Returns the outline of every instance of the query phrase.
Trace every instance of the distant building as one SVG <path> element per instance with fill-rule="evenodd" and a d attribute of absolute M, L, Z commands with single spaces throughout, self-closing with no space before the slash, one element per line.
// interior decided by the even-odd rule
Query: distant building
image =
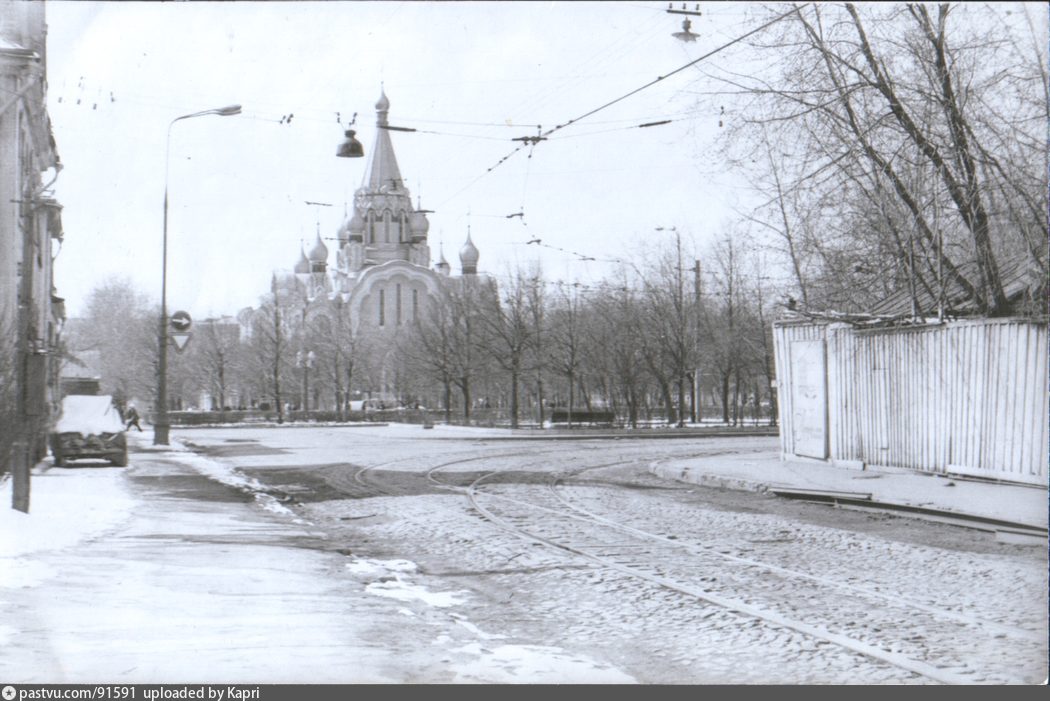
<path fill-rule="evenodd" d="M 75 357 L 66 358 L 61 364 L 60 375 L 60 390 L 63 397 L 70 394 L 81 395 L 101 395 L 100 351 L 96 350 L 78 351 Z"/>
<path fill-rule="evenodd" d="M 329 249 L 318 231 L 310 251 L 300 250 L 299 260 L 290 271 L 279 271 L 274 274 L 274 290 L 280 295 L 293 295 L 303 300 L 302 319 L 314 314 L 343 315 L 349 322 L 352 336 L 388 354 L 400 331 L 423 318 L 430 306 L 441 302 L 443 286 L 478 277 L 479 251 L 472 241 L 468 227 L 466 239 L 459 252 L 460 276 L 454 276 L 442 250 L 436 263 L 431 267 L 431 250 L 428 242 L 429 220 L 418 204 L 414 207 L 397 162 L 388 127 L 389 100 L 384 92 L 377 103 L 377 134 L 363 182 L 356 191 L 352 211 L 336 232 L 336 266 L 329 268 Z M 384 358 L 372 358 L 380 373 L 370 390 L 377 396 L 392 397 L 394 393 Z"/>
<path fill-rule="evenodd" d="M 59 398 L 57 350 L 64 313 L 63 301 L 54 294 L 52 240 L 62 240 L 61 207 L 48 193 L 61 168 L 46 107 L 46 31 L 44 2 L 0 0 L 0 374 L 0 473 L 12 469 L 16 476 L 24 472 L 25 485 L 16 477 L 15 500 L 23 487 L 28 505 L 28 465 L 44 457 L 48 427 Z"/>

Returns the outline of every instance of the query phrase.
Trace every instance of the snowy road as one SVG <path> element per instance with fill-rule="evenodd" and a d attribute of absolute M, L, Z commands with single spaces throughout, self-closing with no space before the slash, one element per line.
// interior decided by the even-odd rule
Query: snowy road
<path fill-rule="evenodd" d="M 648 470 L 661 460 L 771 449 L 775 438 L 571 441 L 496 440 L 497 431 L 393 426 L 180 430 L 175 437 L 193 446 L 211 471 L 250 483 L 267 503 L 327 534 L 322 546 L 348 555 L 347 575 L 419 624 L 438 610 L 475 634 L 450 657 L 447 633 L 437 633 L 434 666 L 453 670 L 455 681 L 577 681 L 573 666 L 588 665 L 595 681 L 658 683 L 1039 683 L 1046 677 L 1046 553 L 1042 548 L 1000 544 L 984 533 L 901 518 L 850 512 L 658 480 Z M 399 631 L 374 630 L 378 645 Z M 544 665 L 521 665 L 522 658 L 544 659 Z M 509 670 L 505 678 L 492 677 L 498 667 Z"/>

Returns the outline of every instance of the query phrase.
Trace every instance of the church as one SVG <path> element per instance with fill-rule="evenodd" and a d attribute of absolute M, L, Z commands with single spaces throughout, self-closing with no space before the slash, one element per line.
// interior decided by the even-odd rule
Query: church
<path fill-rule="evenodd" d="M 297 368 L 315 362 L 318 352 L 306 345 L 342 344 L 335 355 L 357 355 L 359 373 L 352 384 L 365 389 L 354 397 L 381 396 L 394 400 L 397 393 L 390 356 L 400 332 L 421 320 L 436 303 L 441 305 L 446 287 L 478 276 L 479 251 L 470 238 L 469 226 L 466 239 L 459 252 L 460 274 L 455 277 L 440 248 L 437 263 L 431 264 L 431 249 L 427 239 L 430 225 L 425 212 L 413 205 L 409 191 L 402 178 L 391 139 L 388 118 L 390 103 L 384 91 L 376 105 L 376 138 L 362 184 L 355 192 L 352 209 L 337 231 L 335 239 L 335 266 L 329 265 L 330 252 L 319 231 L 309 251 L 303 250 L 291 271 L 274 272 L 273 293 L 301 301 L 301 319 L 288 321 L 300 344 Z M 308 409 L 332 405 L 330 400 L 318 394 L 315 382 L 315 392 L 301 391 L 303 403 Z M 297 339 L 290 339 L 292 348 L 296 348 Z"/>

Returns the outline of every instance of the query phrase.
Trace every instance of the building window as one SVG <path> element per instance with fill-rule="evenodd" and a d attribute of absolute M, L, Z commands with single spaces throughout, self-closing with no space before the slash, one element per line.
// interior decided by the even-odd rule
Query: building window
<path fill-rule="evenodd" d="M 396 321 L 397 325 L 401 325 L 402 321 L 402 303 L 401 284 L 396 284 L 396 297 L 395 301 L 396 309 Z"/>
<path fill-rule="evenodd" d="M 385 291 L 381 289 L 379 290 L 378 307 L 378 322 L 379 326 L 385 326 Z"/>
<path fill-rule="evenodd" d="M 413 322 L 418 321 L 418 290 L 413 288 L 412 293 L 412 318 Z"/>

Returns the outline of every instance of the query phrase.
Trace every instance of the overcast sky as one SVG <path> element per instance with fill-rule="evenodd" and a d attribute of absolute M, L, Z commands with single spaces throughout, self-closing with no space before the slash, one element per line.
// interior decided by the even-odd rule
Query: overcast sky
<path fill-rule="evenodd" d="M 169 306 L 202 317 L 236 312 L 268 292 L 271 270 L 293 266 L 303 239 L 310 248 L 318 220 L 323 237 L 334 237 L 369 160 L 335 158 L 342 133 L 336 113 L 346 122 L 356 111 L 358 136 L 369 153 L 375 138 L 375 105 L 383 85 L 390 102 L 390 123 L 420 131 L 391 134 L 403 177 L 430 215 L 430 243 L 436 260 L 440 241 L 455 273 L 468 225 L 481 254 L 479 268 L 498 275 L 539 256 L 550 279 L 593 279 L 612 269 L 605 260 L 637 251 L 638 242 L 670 235 L 653 229 L 674 226 L 701 244 L 729 223 L 743 191 L 714 155 L 721 135 L 718 99 L 696 97 L 700 70 L 693 67 L 562 130 L 487 172 L 521 143 L 511 141 L 574 119 L 688 63 L 754 26 L 758 5 L 706 2 L 693 20 L 694 44 L 674 39 L 683 17 L 665 13 L 666 2 L 453 2 L 129 3 L 47 2 L 49 107 L 63 169 L 53 189 L 63 208 L 65 239 L 56 268 L 57 289 L 76 317 L 91 289 L 110 275 L 123 275 L 159 303 L 166 132 L 172 118 L 233 103 L 244 105 L 241 116 L 186 119 L 173 126 L 170 144 Z M 636 125 L 667 119 L 673 123 L 644 129 Z M 731 49 L 710 62 L 733 62 Z"/>

